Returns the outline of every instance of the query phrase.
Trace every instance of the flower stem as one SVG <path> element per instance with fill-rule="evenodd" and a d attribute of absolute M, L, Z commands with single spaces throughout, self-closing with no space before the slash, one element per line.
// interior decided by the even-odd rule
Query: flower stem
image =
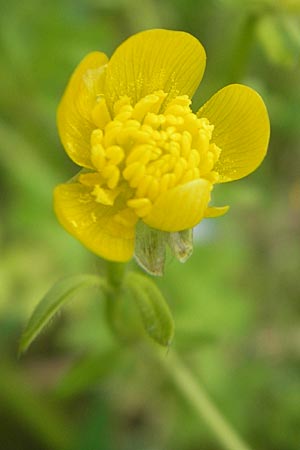
<path fill-rule="evenodd" d="M 205 421 L 208 426 L 213 432 L 225 450 L 249 450 L 250 449 L 237 434 L 233 428 L 222 415 L 199 382 L 188 368 L 179 357 L 173 349 L 167 355 L 148 347 L 152 354 L 159 362 L 180 391 L 189 402 L 201 419 Z M 112 330 L 119 334 L 124 326 L 118 317 L 118 311 L 119 295 L 124 274 L 127 265 L 122 264 L 106 262 L 107 277 L 111 288 L 108 292 L 107 299 L 107 313 Z"/>
<path fill-rule="evenodd" d="M 106 269 L 107 279 L 110 285 L 111 286 L 115 289 L 119 289 L 121 285 L 126 268 L 126 264 L 122 263 L 118 263 L 109 261 L 105 261 L 106 267 Z"/>
<path fill-rule="evenodd" d="M 107 261 L 105 261 L 105 266 L 108 285 L 106 293 L 106 299 L 105 306 L 107 321 L 113 334 L 117 339 L 119 341 L 123 342 L 123 343 L 127 341 L 128 331 L 128 325 L 124 322 L 121 311 L 122 303 L 122 283 L 123 279 L 126 269 L 127 265 L 123 263 L 119 263 Z"/>
<path fill-rule="evenodd" d="M 208 426 L 214 433 L 220 444 L 227 450 L 250 450 L 250 447 L 240 438 L 232 427 L 222 415 L 199 382 L 175 352 L 171 350 L 168 355 L 158 352 L 156 353 L 161 363 L 165 370 L 171 378 L 178 389 L 185 397 L 201 419 L 205 421 Z"/>

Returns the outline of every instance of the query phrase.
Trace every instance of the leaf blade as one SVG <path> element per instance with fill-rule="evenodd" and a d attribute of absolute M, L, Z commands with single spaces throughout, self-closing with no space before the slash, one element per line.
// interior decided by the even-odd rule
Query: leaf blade
<path fill-rule="evenodd" d="M 53 285 L 37 305 L 30 318 L 22 334 L 19 346 L 19 355 L 25 352 L 34 340 L 57 312 L 76 292 L 82 288 L 92 286 L 104 286 L 105 282 L 100 277 L 93 275 L 77 275 L 64 278 Z"/>

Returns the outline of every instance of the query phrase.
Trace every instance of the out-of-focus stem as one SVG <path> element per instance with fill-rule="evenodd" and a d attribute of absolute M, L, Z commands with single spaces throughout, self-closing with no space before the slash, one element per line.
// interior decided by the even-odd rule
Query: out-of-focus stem
<path fill-rule="evenodd" d="M 243 441 L 236 432 L 219 411 L 209 396 L 190 370 L 187 368 L 178 355 L 172 350 L 166 355 L 156 351 L 155 353 L 151 348 L 151 354 L 155 357 L 155 361 L 159 358 L 159 362 L 180 391 L 185 397 L 198 415 L 210 428 L 224 449 L 229 450 L 251 450 Z M 107 294 L 107 310 L 108 316 L 112 329 L 116 331 L 117 336 L 122 328 L 122 323 L 118 319 L 118 310 L 120 298 L 119 294 L 126 265 L 122 264 L 106 262 L 106 266 L 109 288 Z"/>
<path fill-rule="evenodd" d="M 173 381 L 177 388 L 191 405 L 202 421 L 204 421 L 214 434 L 224 449 L 229 450 L 250 450 L 249 446 L 241 439 L 232 427 L 222 415 L 198 380 L 172 349 L 168 354 L 162 354 L 157 352 L 160 362 L 165 370 Z"/>
<path fill-rule="evenodd" d="M 257 24 L 259 17 L 258 13 L 252 13 L 246 17 L 242 26 L 239 34 L 234 48 L 232 52 L 232 56 L 231 61 L 227 75 L 227 80 L 229 83 L 234 82 L 238 82 L 242 80 L 245 74 L 255 36 L 255 32 Z"/>

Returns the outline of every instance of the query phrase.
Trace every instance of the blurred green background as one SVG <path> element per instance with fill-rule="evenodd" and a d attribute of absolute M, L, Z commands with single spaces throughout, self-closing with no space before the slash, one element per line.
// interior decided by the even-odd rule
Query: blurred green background
<path fill-rule="evenodd" d="M 296 0 L 163 0 L 54 0 L 50 2 L 35 0 L 0 0 L 0 143 L 1 193 L 0 252 L 0 449 L 9 450 L 216 450 L 220 448 L 211 432 L 197 418 L 167 377 L 147 355 L 118 344 L 105 324 L 102 300 L 94 291 L 85 292 L 70 303 L 20 360 L 16 356 L 21 331 L 34 306 L 52 284 L 62 276 L 84 272 L 97 273 L 99 261 L 59 226 L 52 211 L 52 191 L 55 185 L 70 178 L 78 170 L 64 152 L 57 135 L 55 120 L 56 108 L 70 74 L 83 56 L 92 50 L 101 50 L 109 54 L 128 36 L 143 29 L 160 27 L 188 31 L 202 42 L 207 52 L 207 70 L 194 102 L 195 109 L 227 83 L 242 82 L 258 90 L 267 104 L 272 125 L 271 142 L 266 160 L 256 173 L 241 181 L 218 187 L 214 192 L 214 204 L 231 204 L 230 212 L 222 218 L 204 221 L 198 229 L 194 254 L 185 265 L 170 259 L 164 278 L 157 281 L 168 299 L 176 321 L 176 336 L 173 345 L 205 386 L 221 410 L 245 439 L 257 450 L 295 450 L 300 448 L 300 391 L 299 366 L 300 344 L 299 314 L 300 281 L 300 2 Z"/>

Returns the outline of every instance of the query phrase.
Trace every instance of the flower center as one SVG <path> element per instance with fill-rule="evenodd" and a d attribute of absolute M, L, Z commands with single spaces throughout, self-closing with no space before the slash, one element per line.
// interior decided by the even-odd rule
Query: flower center
<path fill-rule="evenodd" d="M 80 182 L 94 187 L 92 193 L 95 197 L 97 202 L 107 205 L 113 205 L 120 192 L 126 192 L 126 200 L 127 207 L 133 210 L 136 216 L 142 218 L 148 214 L 153 204 L 164 192 L 177 186 L 201 178 L 208 179 L 212 184 L 218 180 L 218 173 L 213 170 L 221 151 L 212 141 L 213 127 L 206 118 L 198 118 L 190 108 L 191 100 L 185 95 L 174 98 L 161 113 L 162 107 L 167 94 L 162 91 L 158 91 L 141 99 L 135 106 L 131 106 L 129 97 L 122 97 L 114 105 L 114 114 L 112 119 L 104 98 L 100 98 L 92 113 L 93 121 L 97 127 L 91 134 L 91 160 L 97 172 L 80 175 Z"/>

